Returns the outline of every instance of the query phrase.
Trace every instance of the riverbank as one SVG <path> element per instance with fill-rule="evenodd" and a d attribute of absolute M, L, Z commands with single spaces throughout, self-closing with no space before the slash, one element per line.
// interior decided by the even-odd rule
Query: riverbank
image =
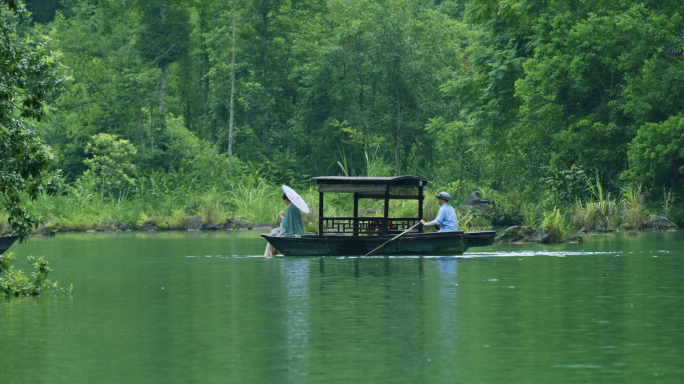
<path fill-rule="evenodd" d="M 200 216 L 191 216 L 181 228 L 171 228 L 168 222 L 163 218 L 149 219 L 141 225 L 131 228 L 124 221 L 115 219 L 106 220 L 99 223 L 94 223 L 85 227 L 71 228 L 66 226 L 62 226 L 59 221 L 47 220 L 44 224 L 40 224 L 33 235 L 38 236 L 49 236 L 57 233 L 84 232 L 88 233 L 105 232 L 128 232 L 132 231 L 143 232 L 170 231 L 233 231 L 259 229 L 273 229 L 278 223 L 250 223 L 243 220 L 234 220 L 228 219 L 221 225 L 214 223 L 203 223 Z"/>
<path fill-rule="evenodd" d="M 163 179 L 149 180 L 133 191 L 121 192 L 118 197 L 100 195 L 95 187 L 80 180 L 64 186 L 58 196 L 50 197 L 42 196 L 26 205 L 29 212 L 43 217 L 43 222 L 36 231 L 36 235 L 48 235 L 59 232 L 166 231 L 227 231 L 253 228 L 268 229 L 277 226 L 277 214 L 285 208 L 280 198 L 283 190 L 256 176 L 244 176 L 230 189 L 200 188 L 190 183 L 173 184 Z M 484 187 L 475 188 L 457 183 L 432 182 L 426 189 L 427 198 L 424 205 L 424 218 L 431 219 L 437 215 L 438 203 L 430 197 L 441 191 L 448 191 L 455 198 L 451 204 L 457 209 L 460 230 L 471 231 L 517 226 L 528 227 L 549 234 L 552 242 L 567 238 L 566 233 L 573 231 L 584 232 L 638 231 L 648 229 L 664 230 L 677 228 L 684 216 L 684 208 L 665 204 L 662 208 L 655 202 L 648 203 L 640 189 L 624 188 L 617 199 L 599 189 L 571 204 L 517 191 L 502 192 Z M 306 232 L 318 232 L 318 192 L 315 185 L 307 184 L 296 188 L 312 211 L 302 215 Z M 346 194 L 329 194 L 325 208 L 325 217 L 347 217 L 352 215 L 353 209 L 352 199 Z M 390 205 L 390 217 L 416 217 L 417 201 L 391 200 Z M 382 216 L 382 201 L 362 200 L 358 210 L 364 217 Z M 0 235 L 12 232 L 5 216 L 0 212 Z"/>

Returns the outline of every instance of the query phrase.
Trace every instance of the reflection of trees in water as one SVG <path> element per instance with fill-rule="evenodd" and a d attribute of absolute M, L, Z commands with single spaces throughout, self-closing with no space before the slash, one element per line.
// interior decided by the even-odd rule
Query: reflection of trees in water
<path fill-rule="evenodd" d="M 439 300 L 439 331 L 438 338 L 441 342 L 442 351 L 439 357 L 443 360 L 449 360 L 453 361 L 457 354 L 456 348 L 457 326 L 456 310 L 457 302 L 457 294 L 458 288 L 457 283 L 458 259 L 445 258 L 443 259 L 438 259 L 436 265 L 440 277 Z"/>
<path fill-rule="evenodd" d="M 288 373 L 288 382 L 297 383 L 305 382 L 309 372 L 309 349 L 311 328 L 309 310 L 309 260 L 305 258 L 290 259 L 285 262 L 285 281 L 286 301 L 285 322 L 286 332 L 285 337 L 288 361 L 287 365 Z"/>

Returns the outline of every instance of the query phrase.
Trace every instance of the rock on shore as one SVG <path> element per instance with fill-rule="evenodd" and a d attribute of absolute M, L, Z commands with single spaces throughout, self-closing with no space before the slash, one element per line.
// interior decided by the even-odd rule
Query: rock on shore
<path fill-rule="evenodd" d="M 477 216 L 482 217 L 491 222 L 492 225 L 497 226 L 508 226 L 521 224 L 521 216 L 519 212 L 505 212 L 500 209 L 494 200 L 490 199 L 484 198 L 479 191 L 474 191 L 467 197 L 461 205 L 461 208 L 469 211 L 473 213 Z"/>
<path fill-rule="evenodd" d="M 661 216 L 655 216 L 650 219 L 642 222 L 642 227 L 650 229 L 676 229 L 679 227 L 665 217 Z"/>
<path fill-rule="evenodd" d="M 111 219 L 110 220 L 102 221 L 97 228 L 94 229 L 97 231 L 104 231 L 102 232 L 111 231 L 125 231 L 129 229 L 125 222 L 121 220 Z"/>
<path fill-rule="evenodd" d="M 478 211 L 482 212 L 486 214 L 491 214 L 495 213 L 495 205 L 493 200 L 483 198 L 483 197 L 479 191 L 474 191 L 465 199 L 461 206 L 463 208 L 467 209 L 471 211 Z"/>
<path fill-rule="evenodd" d="M 551 234 L 540 229 L 536 229 L 529 226 L 513 226 L 506 229 L 503 234 L 495 239 L 495 243 L 545 243 L 543 244 L 553 243 Z M 582 237 L 574 237 L 572 238 L 568 238 L 555 241 L 558 243 L 573 242 L 571 243 L 579 242 L 583 242 Z"/>
<path fill-rule="evenodd" d="M 185 228 L 189 231 L 198 231 L 202 229 L 202 221 L 201 216 L 197 215 L 198 216 L 192 216 L 188 218 L 185 222 Z"/>
<path fill-rule="evenodd" d="M 551 237 L 549 233 L 547 233 L 540 229 L 535 229 L 529 226 L 513 226 L 508 228 L 507 228 L 501 236 L 495 239 L 495 242 L 500 243 L 514 243 L 518 242 L 529 243 L 551 243 Z"/>

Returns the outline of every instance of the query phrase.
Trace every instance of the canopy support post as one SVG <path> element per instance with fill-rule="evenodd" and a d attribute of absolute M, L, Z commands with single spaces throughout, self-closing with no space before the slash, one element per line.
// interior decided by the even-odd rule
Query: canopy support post
<path fill-rule="evenodd" d="M 391 186 L 387 185 L 385 190 L 384 205 L 384 218 L 383 222 L 382 233 L 383 235 L 387 235 L 388 233 L 389 219 L 388 221 L 389 213 L 389 191 L 390 187 Z"/>
<path fill-rule="evenodd" d="M 418 207 L 418 210 L 419 220 L 423 220 L 424 218 L 424 187 L 422 181 L 421 181 L 419 185 Z M 424 231 L 424 226 L 420 225 L 418 229 L 419 233 L 423 233 Z"/>
<path fill-rule="evenodd" d="M 354 192 L 353 197 L 354 201 L 353 210 L 353 215 L 354 219 L 353 226 L 353 233 L 354 237 L 359 235 L 358 228 L 359 230 L 358 225 L 359 221 L 358 218 L 359 198 L 359 194 Z"/>
<path fill-rule="evenodd" d="M 319 192 L 319 235 L 322 236 L 323 234 L 323 226 L 324 206 L 324 194 L 323 192 Z"/>

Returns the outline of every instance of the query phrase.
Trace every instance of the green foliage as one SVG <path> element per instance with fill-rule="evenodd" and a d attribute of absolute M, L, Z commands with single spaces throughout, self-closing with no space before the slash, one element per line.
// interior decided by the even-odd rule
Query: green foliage
<path fill-rule="evenodd" d="M 177 61 L 187 53 L 190 30 L 190 22 L 188 13 L 183 7 L 185 2 L 177 0 L 146 0 L 140 2 L 142 10 L 140 37 L 137 41 L 138 48 L 143 56 L 155 65 L 166 67 L 170 64 Z"/>
<path fill-rule="evenodd" d="M 683 115 L 677 115 L 659 123 L 647 123 L 638 131 L 636 137 L 629 146 L 629 160 L 630 168 L 623 173 L 623 178 L 628 180 L 645 184 L 659 186 L 667 183 L 673 186 L 678 186 L 684 172 L 684 119 Z"/>
<path fill-rule="evenodd" d="M 572 207 L 572 212 L 571 223 L 575 226 L 586 231 L 590 231 L 594 229 L 599 222 L 600 217 L 597 213 L 597 205 L 591 201 L 584 202 L 578 199 Z"/>
<path fill-rule="evenodd" d="M 213 223 L 222 226 L 226 223 L 226 219 L 231 214 L 227 208 L 228 202 L 223 200 L 228 197 L 220 193 L 214 188 L 213 188 L 199 199 L 200 212 L 202 217 L 202 221 L 206 223 Z"/>
<path fill-rule="evenodd" d="M 243 175 L 240 181 L 236 185 L 234 191 L 232 191 L 234 214 L 236 218 L 243 219 L 252 222 L 257 222 L 262 221 L 271 222 L 275 221 L 277 214 L 283 209 L 278 209 L 278 205 L 282 191 L 268 185 L 264 179 L 255 174 Z"/>
<path fill-rule="evenodd" d="M 141 212 L 139 217 L 135 224 L 137 225 L 135 226 L 140 226 L 142 225 L 150 219 L 148 215 L 147 215 L 143 212 Z"/>
<path fill-rule="evenodd" d="M 586 174 L 582 168 L 572 165 L 570 169 L 557 172 L 551 172 L 552 175 L 541 180 L 545 184 L 552 199 L 556 203 L 570 203 L 581 197 L 586 190 Z"/>
<path fill-rule="evenodd" d="M 39 138 L 34 126 L 34 121 L 40 122 L 48 116 L 48 109 L 46 103 L 53 89 L 62 82 L 61 67 L 43 39 L 23 35 L 20 26 L 26 21 L 27 13 L 20 2 L 4 0 L 0 3 L 0 12 L 4 13 L 0 26 L 0 39 L 3 43 L 0 52 L 0 133 L 0 202 L 7 213 L 7 219 L 13 230 L 17 232 L 21 241 L 25 240 L 31 230 L 36 227 L 41 220 L 39 216 L 29 214 L 22 203 L 33 200 L 43 193 L 54 195 L 59 188 L 59 172 L 47 173 L 54 160 L 52 150 Z"/>
<path fill-rule="evenodd" d="M 636 187 L 628 186 L 623 188 L 620 195 L 621 199 L 619 202 L 614 200 L 609 193 L 605 194 L 597 177 L 596 184 L 589 183 L 589 189 L 591 193 L 591 197 L 585 201 L 578 199 L 572 207 L 572 212 L 571 223 L 577 227 L 590 231 L 599 225 L 608 230 L 612 229 L 617 225 L 624 228 L 631 229 L 638 229 L 642 227 L 642 223 L 650 216 L 646 208 L 645 196 L 640 186 Z"/>
<path fill-rule="evenodd" d="M 84 160 L 84 164 L 89 168 L 84 174 L 85 178 L 92 174 L 96 181 L 97 190 L 103 195 L 107 195 L 120 192 L 124 189 L 134 186 L 135 182 L 132 176 L 136 170 L 136 166 L 128 162 L 136 155 L 136 149 L 132 146 L 128 140 L 117 139 L 116 136 L 103 133 L 92 136 L 92 140 L 87 145 L 84 152 L 92 157 Z"/>
<path fill-rule="evenodd" d="M 179 230 L 185 228 L 185 222 L 188 217 L 184 212 L 184 208 L 178 208 L 180 209 L 173 210 L 170 218 L 169 219 L 169 228 L 175 230 Z"/>
<path fill-rule="evenodd" d="M 11 261 L 15 259 L 12 253 L 0 254 L 0 296 L 37 296 L 45 292 L 59 290 L 64 292 L 71 293 L 73 286 L 67 289 L 62 288 L 58 286 L 57 282 L 51 282 L 48 277 L 52 271 L 48 262 L 41 257 L 28 256 L 28 261 L 34 270 L 30 277 L 25 275 L 21 270 L 14 270 Z"/>
<path fill-rule="evenodd" d="M 155 219 L 155 227 L 160 230 L 166 230 L 170 229 L 170 225 L 166 220 L 165 218 L 159 217 Z"/>
<path fill-rule="evenodd" d="M 26 1 L 26 9 L 31 12 L 31 17 L 34 22 L 42 23 L 46 23 L 52 21 L 56 10 L 61 9 L 60 0 L 43 0 L 38 2 L 28 0 L 30 1 Z"/>
<path fill-rule="evenodd" d="M 671 209 L 677 198 L 672 190 L 668 190 L 667 188 L 663 187 L 663 212 L 666 217 L 669 214 Z"/>
<path fill-rule="evenodd" d="M 552 212 L 544 212 L 541 221 L 538 226 L 538 228 L 548 233 L 550 237 L 550 242 L 557 242 L 563 238 L 566 225 L 566 221 L 564 217 L 558 208 L 554 208 Z"/>
<path fill-rule="evenodd" d="M 492 188 L 488 193 L 498 204 L 494 222 L 533 221 L 554 206 L 567 208 L 580 198 L 584 213 L 598 212 L 594 222 L 618 221 L 624 207 L 610 206 L 584 188 L 583 174 L 601 175 L 605 197 L 618 196 L 623 186 L 641 184 L 646 192 L 664 187 L 679 195 L 684 185 L 681 118 L 684 114 L 684 62 L 682 58 L 684 4 L 672 1 L 657 3 L 613 2 L 495 1 L 341 0 L 290 1 L 280 0 L 214 1 L 162 0 L 75 0 L 63 2 L 52 23 L 21 28 L 27 36 L 47 35 L 50 39 L 36 48 L 47 56 L 45 71 L 58 72 L 49 50 L 58 51 L 70 79 L 50 101 L 54 116 L 35 125 L 42 138 L 55 149 L 54 169 L 63 169 L 70 183 L 51 211 L 63 211 L 63 219 L 82 226 L 109 212 L 133 225 L 140 212 L 169 219 L 169 227 L 179 227 L 183 218 L 172 213 L 192 203 L 205 204 L 195 213 L 220 221 L 224 216 L 272 221 L 280 202 L 258 206 L 253 200 L 279 194 L 276 185 L 286 184 L 305 191 L 310 176 L 416 174 L 434 180 L 454 194 L 456 205 L 477 188 Z M 127 141 L 134 151 L 112 163 L 103 164 L 93 155 L 93 140 L 103 134 Z M 234 121 L 233 178 L 229 175 L 227 153 L 229 117 Z M 350 203 L 341 198 L 325 209 L 348 213 Z M 263 187 L 244 186 L 244 177 L 264 179 Z M 233 52 L 236 59 L 234 88 L 230 76 Z M 236 20 L 236 48 L 232 52 L 232 22 Z M 408 212 L 410 206 L 393 202 L 393 210 Z M 228 101 L 233 90 L 237 99 L 231 115 Z M 79 207 L 60 207 L 64 202 L 86 201 Z M 473 213 L 473 222 L 485 225 L 486 217 Z M 646 195 L 661 205 L 659 194 Z M 50 79 L 40 93 L 55 86 Z M 17 210 L 12 217 L 25 217 Z"/>
<path fill-rule="evenodd" d="M 529 202 L 522 205 L 520 210 L 521 220 L 521 225 L 526 226 L 533 227 L 537 222 L 538 217 L 543 214 L 540 206 L 531 202 Z"/>
<path fill-rule="evenodd" d="M 617 205 L 611 197 L 611 193 L 604 193 L 603 187 L 598 177 L 596 177 L 596 183 L 592 184 L 587 178 L 586 182 L 594 199 L 591 203 L 593 207 L 589 209 L 594 212 L 594 216 L 597 222 L 604 226 L 607 229 L 612 229 Z"/>
<path fill-rule="evenodd" d="M 647 214 L 645 208 L 645 201 L 644 196 L 641 191 L 641 187 L 626 187 L 622 192 L 623 211 L 622 216 L 627 227 L 631 229 L 636 229 L 641 228 L 643 221 L 647 219 Z"/>

